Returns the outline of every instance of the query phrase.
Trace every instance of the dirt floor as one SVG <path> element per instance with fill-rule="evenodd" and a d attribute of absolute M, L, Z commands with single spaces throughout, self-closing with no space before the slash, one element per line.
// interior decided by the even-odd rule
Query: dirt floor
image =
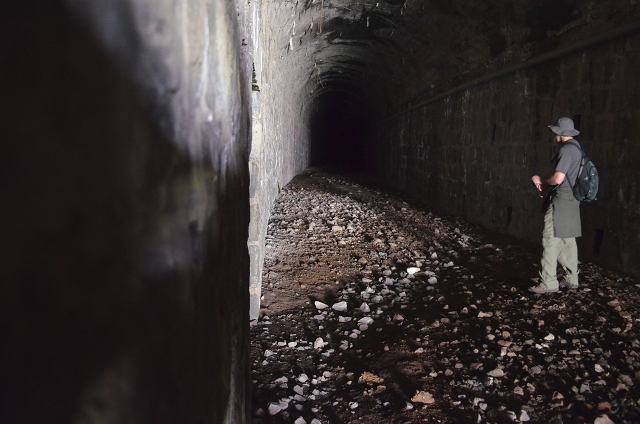
<path fill-rule="evenodd" d="M 590 263 L 581 263 L 580 289 L 544 295 L 531 294 L 526 289 L 536 283 L 539 248 L 447 217 L 439 217 L 382 192 L 334 175 L 311 171 L 296 178 L 283 190 L 274 207 L 267 234 L 261 318 L 251 326 L 253 423 L 496 423 L 519 422 L 552 423 L 640 423 L 640 344 L 635 326 L 640 322 L 640 283 Z"/>

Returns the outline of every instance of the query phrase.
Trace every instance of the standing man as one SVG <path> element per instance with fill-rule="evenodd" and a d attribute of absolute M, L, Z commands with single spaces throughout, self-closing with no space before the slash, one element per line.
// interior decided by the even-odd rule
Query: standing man
<path fill-rule="evenodd" d="M 578 288 L 578 252 L 575 238 L 581 236 L 580 203 L 574 196 L 572 190 L 578 174 L 582 156 L 582 149 L 580 145 L 573 137 L 579 134 L 570 118 L 564 117 L 559 119 L 557 125 L 549 125 L 550 130 L 556 134 L 555 140 L 560 147 L 558 154 L 555 159 L 555 173 L 546 179 L 535 174 L 530 180 L 540 192 L 548 187 L 553 187 L 549 197 L 549 205 L 545 213 L 542 237 L 543 252 L 541 261 L 540 280 L 539 285 L 529 288 L 531 292 L 540 294 L 557 292 L 560 285 L 556 275 L 558 261 L 565 271 L 562 286 L 572 289 Z"/>

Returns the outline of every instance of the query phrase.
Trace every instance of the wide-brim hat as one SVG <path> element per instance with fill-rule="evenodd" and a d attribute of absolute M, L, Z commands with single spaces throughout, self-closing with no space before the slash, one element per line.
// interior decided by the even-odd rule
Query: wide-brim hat
<path fill-rule="evenodd" d="M 559 119 L 557 125 L 549 125 L 548 127 L 556 134 L 562 136 L 577 136 L 580 132 L 574 128 L 574 122 L 570 118 L 564 117 Z"/>

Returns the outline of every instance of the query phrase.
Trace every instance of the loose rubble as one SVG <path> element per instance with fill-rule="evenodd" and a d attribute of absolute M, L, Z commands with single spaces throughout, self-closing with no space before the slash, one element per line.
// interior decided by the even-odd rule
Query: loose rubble
<path fill-rule="evenodd" d="M 263 281 L 264 300 L 260 319 L 252 328 L 252 423 L 402 423 L 425 422 L 458 423 L 640 423 L 640 344 L 635 326 L 640 319 L 640 289 L 635 281 L 589 263 L 581 263 L 580 289 L 544 295 L 529 294 L 526 288 L 536 284 L 537 248 L 463 222 L 424 211 L 377 189 L 369 189 L 345 178 L 317 172 L 301 175 L 284 189 L 273 208 L 268 230 Z"/>

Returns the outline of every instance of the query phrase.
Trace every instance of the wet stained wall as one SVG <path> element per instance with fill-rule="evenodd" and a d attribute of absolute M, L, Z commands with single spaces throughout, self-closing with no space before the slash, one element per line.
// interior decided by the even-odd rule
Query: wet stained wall
<path fill-rule="evenodd" d="M 249 208 L 248 142 L 250 130 L 249 63 L 241 53 L 240 8 L 233 2 L 177 1 L 29 1 L 4 1 L 0 7 L 0 73 L 3 151 L 0 188 L 4 204 L 1 214 L 0 312 L 2 333 L 0 399 L 0 421 L 8 423 L 124 423 L 238 423 L 247 421 L 248 389 L 248 238 Z"/>

